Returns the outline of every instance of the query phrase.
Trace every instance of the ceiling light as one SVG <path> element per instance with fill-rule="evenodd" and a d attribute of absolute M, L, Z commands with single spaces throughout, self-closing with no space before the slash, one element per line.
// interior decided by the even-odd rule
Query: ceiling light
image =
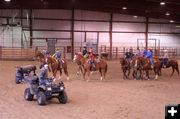
<path fill-rule="evenodd" d="M 173 20 L 168 21 L 171 23 L 172 23 L 175 21 Z"/>
<path fill-rule="evenodd" d="M 128 8 L 126 7 L 122 7 L 123 10 L 126 10 Z"/>
<path fill-rule="evenodd" d="M 10 2 L 12 0 L 3 0 L 6 2 Z"/>
<path fill-rule="evenodd" d="M 165 15 L 168 16 L 171 14 L 168 12 L 167 11 Z"/>
<path fill-rule="evenodd" d="M 132 17 L 137 18 L 139 16 L 134 16 Z"/>
<path fill-rule="evenodd" d="M 162 1 L 161 0 L 160 5 L 165 5 L 166 3 Z"/>

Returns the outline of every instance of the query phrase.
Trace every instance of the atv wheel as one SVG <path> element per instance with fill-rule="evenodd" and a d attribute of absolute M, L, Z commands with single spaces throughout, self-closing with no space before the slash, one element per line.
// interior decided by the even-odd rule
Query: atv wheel
<path fill-rule="evenodd" d="M 33 96 L 30 91 L 30 88 L 26 88 L 24 92 L 24 99 L 30 101 L 32 101 L 33 100 Z"/>
<path fill-rule="evenodd" d="M 20 80 L 16 78 L 15 81 L 16 84 L 20 84 L 22 80 Z"/>
<path fill-rule="evenodd" d="M 65 91 L 63 91 L 59 93 L 59 97 L 58 98 L 60 103 L 65 104 L 66 104 L 68 99 L 67 95 Z"/>
<path fill-rule="evenodd" d="M 45 94 L 41 91 L 39 93 L 38 91 L 37 97 L 37 101 L 38 105 L 45 105 L 46 103 L 46 98 Z"/>

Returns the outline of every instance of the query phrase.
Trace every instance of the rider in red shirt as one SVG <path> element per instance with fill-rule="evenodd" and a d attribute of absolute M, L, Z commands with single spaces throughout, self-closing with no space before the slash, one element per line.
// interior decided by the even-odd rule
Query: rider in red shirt
<path fill-rule="evenodd" d="M 93 51 L 93 49 L 91 47 L 89 50 L 89 59 L 90 63 L 92 66 L 92 67 L 94 71 L 96 67 L 95 64 L 95 57 Z"/>

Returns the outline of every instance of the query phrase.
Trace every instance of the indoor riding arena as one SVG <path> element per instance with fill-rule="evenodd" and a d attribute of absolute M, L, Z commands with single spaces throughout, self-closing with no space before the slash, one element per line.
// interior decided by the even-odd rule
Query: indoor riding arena
<path fill-rule="evenodd" d="M 180 107 L 177 105 L 180 104 L 180 75 L 178 72 L 180 68 L 180 37 L 180 0 L 138 0 L 134 1 L 130 0 L 57 0 L 1 0 L 0 3 L 0 98 L 0 119 L 92 119 L 180 119 Z M 47 87 L 65 84 L 57 90 L 63 91 L 62 92 L 53 92 L 55 88 Z M 60 93 L 66 92 L 66 98 L 60 97 Z M 62 75 L 61 77 L 59 71 L 55 72 L 56 68 L 62 70 Z M 28 66 L 35 66 L 34 70 L 28 69 Z M 43 84 L 39 83 L 45 80 L 50 82 Z M 60 53 L 59 58 L 56 52 Z M 66 99 L 63 103 L 61 99 Z M 44 105 L 41 101 L 45 100 Z M 49 75 L 40 75 L 44 73 Z M 33 88 L 36 82 L 36 88 Z M 53 67 L 56 63 L 57 67 Z M 26 69 L 27 72 L 22 73 Z M 65 73 L 67 69 L 68 74 Z M 19 79 L 20 74 L 22 78 Z"/>

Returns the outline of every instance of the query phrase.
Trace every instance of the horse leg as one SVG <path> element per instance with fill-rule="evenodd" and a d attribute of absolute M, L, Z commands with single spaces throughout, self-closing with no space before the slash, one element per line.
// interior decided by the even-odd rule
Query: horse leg
<path fill-rule="evenodd" d="M 140 69 L 139 71 L 140 75 L 139 79 L 142 80 L 142 70 Z"/>
<path fill-rule="evenodd" d="M 62 74 L 62 69 L 59 69 L 60 75 L 58 79 L 61 80 Z"/>
<path fill-rule="evenodd" d="M 155 79 L 158 79 L 158 69 L 155 69 L 154 67 Z"/>
<path fill-rule="evenodd" d="M 88 83 L 90 79 L 90 75 L 91 71 L 89 70 L 87 70 L 87 74 L 88 78 L 87 81 Z"/>
<path fill-rule="evenodd" d="M 64 72 L 67 77 L 67 80 L 69 80 L 69 75 L 67 69 L 68 68 L 64 68 Z"/>
<path fill-rule="evenodd" d="M 161 76 L 161 67 L 158 72 L 158 75 Z"/>
<path fill-rule="evenodd" d="M 146 70 L 146 76 L 148 80 L 150 80 L 149 77 L 149 72 L 150 71 Z"/>
<path fill-rule="evenodd" d="M 56 81 L 56 76 L 57 70 L 52 70 L 54 81 Z"/>
<path fill-rule="evenodd" d="M 77 75 L 79 75 L 81 68 L 80 64 L 78 67 Z"/>
<path fill-rule="evenodd" d="M 173 70 L 171 74 L 171 77 L 174 73 L 174 67 L 172 65 L 172 70 Z"/>
<path fill-rule="evenodd" d="M 133 68 L 133 72 L 132 75 L 134 80 L 136 80 L 136 79 L 135 76 L 136 78 L 135 74 L 135 70 Z"/>
<path fill-rule="evenodd" d="M 106 72 L 104 68 L 103 73 L 104 81 L 106 78 L 105 79 L 106 76 Z"/>
<path fill-rule="evenodd" d="M 128 67 L 127 71 L 128 69 L 128 75 L 126 76 L 129 76 L 130 74 L 130 67 Z M 128 78 L 129 77 L 127 77 L 127 78 Z"/>
<path fill-rule="evenodd" d="M 85 77 L 86 75 L 87 69 L 85 69 L 83 74 L 83 78 L 85 81 Z"/>
<path fill-rule="evenodd" d="M 102 73 L 102 69 L 100 67 L 99 70 L 101 76 L 100 80 L 102 81 L 103 80 Z"/>
<path fill-rule="evenodd" d="M 178 64 L 176 68 L 175 68 L 179 76 L 179 71 Z"/>
<path fill-rule="evenodd" d="M 126 74 L 126 70 L 124 68 L 123 70 L 123 79 L 127 78 Z"/>
<path fill-rule="evenodd" d="M 33 70 L 34 76 L 36 76 L 35 70 Z"/>
<path fill-rule="evenodd" d="M 83 66 L 81 64 L 80 68 L 82 75 L 83 73 Z"/>
<path fill-rule="evenodd" d="M 146 75 L 145 70 L 142 70 L 142 79 L 143 79 L 147 78 L 145 77 Z"/>

